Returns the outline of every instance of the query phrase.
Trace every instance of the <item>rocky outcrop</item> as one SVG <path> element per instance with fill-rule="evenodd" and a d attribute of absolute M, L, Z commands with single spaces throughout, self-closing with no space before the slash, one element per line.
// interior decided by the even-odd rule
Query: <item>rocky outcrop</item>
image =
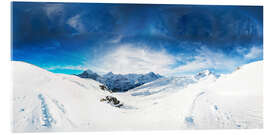
<path fill-rule="evenodd" d="M 99 85 L 99 86 L 101 90 L 108 91 L 112 93 L 113 92 L 104 85 Z"/>
<path fill-rule="evenodd" d="M 123 106 L 123 105 L 116 97 L 110 96 L 106 96 L 106 97 L 101 99 L 100 101 L 102 102 L 106 102 L 110 104 L 115 107 L 119 107 L 119 108 Z"/>

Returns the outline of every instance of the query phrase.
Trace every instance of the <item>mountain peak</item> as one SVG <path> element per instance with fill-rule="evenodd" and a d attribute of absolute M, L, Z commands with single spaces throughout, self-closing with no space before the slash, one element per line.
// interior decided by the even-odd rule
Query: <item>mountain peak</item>
<path fill-rule="evenodd" d="M 197 74 L 202 74 L 209 75 L 213 73 L 211 71 L 207 69 L 207 70 L 202 71 Z"/>
<path fill-rule="evenodd" d="M 112 72 L 109 72 L 105 75 L 113 75 L 113 73 Z"/>
<path fill-rule="evenodd" d="M 99 77 L 101 77 L 96 73 L 94 72 L 89 69 L 86 70 L 82 72 L 83 73 L 76 75 L 82 78 L 90 78 L 95 80 Z"/>
<path fill-rule="evenodd" d="M 196 74 L 195 77 L 196 79 L 200 79 L 211 75 L 213 74 L 210 70 L 206 69 L 208 70 L 204 70 Z"/>
<path fill-rule="evenodd" d="M 89 74 L 94 74 L 94 72 L 92 70 L 88 69 L 84 71 L 87 72 Z"/>
<path fill-rule="evenodd" d="M 156 74 L 154 72 L 150 72 L 147 74 Z"/>
<path fill-rule="evenodd" d="M 153 72 L 148 72 L 150 73 L 144 74 L 144 76 L 148 76 L 156 78 L 161 78 L 162 76 Z"/>

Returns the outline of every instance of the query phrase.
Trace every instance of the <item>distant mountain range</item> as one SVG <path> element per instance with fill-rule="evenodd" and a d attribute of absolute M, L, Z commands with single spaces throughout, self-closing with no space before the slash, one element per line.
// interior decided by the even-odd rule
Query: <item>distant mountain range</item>
<path fill-rule="evenodd" d="M 146 83 L 151 82 L 160 78 L 162 78 L 162 76 L 161 75 L 150 72 L 146 74 L 115 74 L 111 72 L 108 73 L 102 76 L 101 76 L 94 72 L 90 70 L 87 70 L 82 73 L 77 75 L 78 76 L 82 78 L 89 78 L 97 81 L 107 86 L 111 91 L 116 92 L 123 92 L 128 91 L 128 90 L 142 85 Z"/>

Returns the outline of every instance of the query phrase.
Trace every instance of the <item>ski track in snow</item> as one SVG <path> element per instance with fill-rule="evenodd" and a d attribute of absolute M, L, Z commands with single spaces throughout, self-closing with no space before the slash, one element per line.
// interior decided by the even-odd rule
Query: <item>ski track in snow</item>
<path fill-rule="evenodd" d="M 49 128 L 53 127 L 52 126 L 52 123 L 55 122 L 55 121 L 51 115 L 49 111 L 48 105 L 47 104 L 45 100 L 43 95 L 41 94 L 39 94 L 38 97 L 41 103 L 42 119 L 41 123 L 42 122 L 43 123 L 42 126 Z"/>
<path fill-rule="evenodd" d="M 207 97 L 202 97 L 208 93 L 204 92 L 199 92 L 201 93 L 197 94 L 192 103 L 188 114 L 185 118 L 185 121 L 187 128 L 198 128 L 196 125 L 196 117 L 194 117 L 194 111 L 199 101 L 200 102 L 205 102 L 203 103 L 207 105 L 203 107 L 209 108 L 208 109 L 212 115 L 211 118 L 216 121 L 217 124 L 218 122 L 218 127 L 223 128 L 225 128 L 232 125 L 236 128 L 247 128 L 247 122 L 245 121 L 239 121 L 235 120 L 230 112 L 227 112 L 223 110 L 217 105 L 213 103 L 211 103 Z M 255 115 L 254 117 L 256 117 Z M 200 100 L 201 99 L 203 100 Z"/>
<path fill-rule="evenodd" d="M 185 117 L 185 122 L 188 128 L 189 127 L 190 128 L 195 126 L 193 115 L 193 112 L 197 101 L 199 97 L 203 95 L 204 93 L 205 95 L 205 92 L 201 92 L 198 94 L 197 95 L 194 99 L 191 105 L 191 108 L 190 108 L 188 116 Z"/>

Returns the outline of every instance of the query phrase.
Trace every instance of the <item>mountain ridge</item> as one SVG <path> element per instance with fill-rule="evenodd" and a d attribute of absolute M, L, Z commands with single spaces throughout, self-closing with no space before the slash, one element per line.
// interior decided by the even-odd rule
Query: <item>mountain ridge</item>
<path fill-rule="evenodd" d="M 97 81 L 103 84 L 108 87 L 111 91 L 116 92 L 124 92 L 136 87 L 140 86 L 146 83 L 151 82 L 158 79 L 164 77 L 160 75 L 153 72 L 151 72 L 144 74 L 137 74 L 133 73 L 127 74 L 115 74 L 111 72 L 108 72 L 108 73 L 101 76 L 94 72 L 89 69 L 82 72 L 83 73 L 76 75 L 82 78 L 89 78 Z"/>

